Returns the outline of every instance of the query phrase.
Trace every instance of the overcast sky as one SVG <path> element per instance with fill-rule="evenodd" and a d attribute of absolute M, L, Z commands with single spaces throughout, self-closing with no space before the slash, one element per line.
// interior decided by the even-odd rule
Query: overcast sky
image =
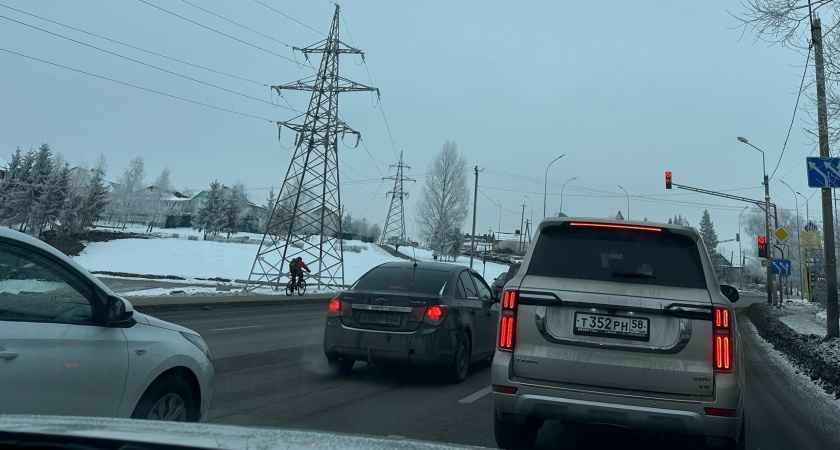
<path fill-rule="evenodd" d="M 560 211 L 560 183 L 577 176 L 564 190 L 563 211 L 570 215 L 604 217 L 627 212 L 627 199 L 619 184 L 630 194 L 630 218 L 661 221 L 680 213 L 695 227 L 707 207 L 721 240 L 734 238 L 744 203 L 664 187 L 664 171 L 671 170 L 676 183 L 761 199 L 761 153 L 735 140 L 741 134 L 766 152 L 768 173 L 776 167 L 791 118 L 805 57 L 792 50 L 754 41 L 728 13 L 740 11 L 737 2 L 612 1 L 588 2 L 346 1 L 342 2 L 341 39 L 364 50 L 372 84 L 380 89 L 386 116 L 398 148 L 392 146 L 381 114 L 369 93 L 347 93 L 340 96 L 340 112 L 349 125 L 361 132 L 369 150 L 340 146 L 342 198 L 349 212 L 383 223 L 389 203 L 384 193 L 392 187 L 380 180 L 401 149 L 416 179 L 406 206 L 406 217 L 412 221 L 427 165 L 446 139 L 454 139 L 471 167 L 480 166 L 477 231 L 519 229 L 523 202 L 527 218 L 542 219 L 545 168 L 557 155 L 566 154 L 548 171 L 547 213 Z M 174 13 L 284 57 L 290 61 L 209 30 L 135 0 L 24 1 L 0 0 L 1 4 L 103 36 L 249 80 L 245 81 L 168 61 L 1 7 L 1 15 L 257 99 L 250 99 L 169 74 L 1 18 L 0 48 L 161 92 L 259 117 L 246 117 L 143 91 L 0 51 L 0 156 L 7 159 L 18 145 L 25 150 L 46 142 L 72 164 L 92 163 L 103 153 L 109 162 L 108 178 L 116 179 L 135 155 L 144 157 L 149 182 L 168 166 L 175 186 L 200 190 L 216 179 L 226 184 L 245 182 L 252 200 L 262 203 L 270 186 L 280 186 L 291 157 L 292 132 L 279 141 L 275 121 L 291 119 L 296 113 L 272 106 L 269 85 L 286 83 L 312 75 L 312 69 L 296 65 L 291 47 L 317 43 L 328 30 L 335 6 L 327 0 L 288 1 L 260 0 L 294 19 L 283 16 L 252 0 L 189 0 L 196 5 L 276 39 L 265 38 L 178 0 L 146 0 Z M 771 182 L 771 195 L 780 208 L 794 208 L 794 196 L 779 180 L 809 196 L 803 159 L 814 149 L 802 128 L 810 123 L 798 115 L 788 146 Z M 370 82 L 359 58 L 345 57 L 341 62 L 341 75 L 366 84 Z M 306 109 L 308 94 L 285 95 L 296 109 Z M 810 201 L 810 215 L 819 217 L 818 196 Z M 736 242 L 722 247 L 738 252 Z"/>

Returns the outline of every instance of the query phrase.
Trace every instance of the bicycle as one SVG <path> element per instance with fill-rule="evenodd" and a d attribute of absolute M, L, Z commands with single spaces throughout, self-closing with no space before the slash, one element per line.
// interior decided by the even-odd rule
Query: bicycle
<path fill-rule="evenodd" d="M 304 295 L 306 288 L 306 283 L 304 279 L 300 279 L 295 287 L 294 282 L 294 278 L 287 283 L 285 290 L 286 295 L 291 296 L 296 290 L 299 295 Z"/>

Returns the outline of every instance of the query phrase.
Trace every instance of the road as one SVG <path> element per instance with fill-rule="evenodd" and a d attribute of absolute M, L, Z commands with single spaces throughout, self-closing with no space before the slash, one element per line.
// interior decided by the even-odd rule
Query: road
<path fill-rule="evenodd" d="M 288 305 L 283 306 L 158 313 L 158 317 L 192 328 L 202 334 L 210 347 L 216 371 L 216 388 L 209 415 L 209 422 L 239 425 L 309 429 L 386 436 L 398 436 L 439 442 L 494 447 L 491 397 L 488 393 L 490 369 L 486 361 L 474 365 L 466 382 L 456 385 L 443 381 L 434 372 L 402 368 L 372 367 L 358 362 L 350 374 L 336 378 L 329 375 L 321 345 L 326 305 Z M 827 417 L 816 402 L 802 400 L 813 394 L 790 380 L 790 375 L 770 358 L 750 327 L 743 328 L 748 386 L 746 400 L 748 449 L 840 448 L 840 439 L 825 430 L 840 429 L 838 417 Z M 567 426 L 551 420 L 540 431 L 537 449 L 652 448 L 703 448 L 689 438 L 647 436 L 625 431 L 599 432 Z M 745 296 L 737 305 L 742 308 L 763 298 Z M 747 318 L 739 314 L 739 321 Z"/>

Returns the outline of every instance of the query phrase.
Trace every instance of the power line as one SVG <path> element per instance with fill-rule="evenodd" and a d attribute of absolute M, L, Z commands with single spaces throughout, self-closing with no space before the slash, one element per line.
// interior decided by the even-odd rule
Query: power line
<path fill-rule="evenodd" d="M 315 32 L 324 36 L 328 36 L 326 34 L 310 26 L 305 24 L 290 16 L 258 0 L 253 0 L 257 3 L 283 16 L 309 29 Z"/>
<path fill-rule="evenodd" d="M 58 34 L 2 15 L 0 15 L 0 18 L 55 36 L 97 50 L 127 60 L 176 76 L 211 87 L 263 103 L 271 104 L 271 102 L 255 97 L 225 88 L 211 83 L 206 82 L 184 75 L 147 63 L 104 49 L 90 44 Z"/>
<path fill-rule="evenodd" d="M 248 42 L 237 38 L 220 31 L 197 22 L 155 5 L 145 0 L 138 0 L 141 2 L 162 11 L 186 21 L 194 24 L 206 29 L 227 37 L 241 43 L 260 50 L 278 57 L 298 64 L 298 62 L 293 59 L 279 54 L 272 51 Z"/>
<path fill-rule="evenodd" d="M 277 121 L 269 119 L 208 104 L 193 100 L 162 92 L 106 77 L 45 60 L 12 51 L 4 48 L 0 48 L 1 51 L 19 56 L 25 58 L 62 68 L 72 71 L 126 86 L 172 98 L 191 103 L 196 104 L 214 109 L 273 123 Z"/>
<path fill-rule="evenodd" d="M 44 21 L 101 39 L 124 46 L 183 64 L 233 78 L 263 86 L 270 86 L 267 84 L 263 83 L 246 78 L 216 70 L 168 56 L 113 39 L 90 32 L 55 21 L 1 4 L 0 6 Z"/>
<path fill-rule="evenodd" d="M 808 69 L 808 65 L 810 60 L 811 50 L 809 45 L 808 53 L 807 54 L 805 68 L 804 68 L 797 96 L 793 113 L 787 135 L 785 140 L 783 146 L 779 159 L 776 166 L 770 176 L 771 179 L 776 172 L 781 162 L 789 139 L 796 115 L 798 108 L 799 101 L 803 90 L 804 82 Z"/>
<path fill-rule="evenodd" d="M 293 48 L 292 46 L 286 43 L 241 24 L 222 16 L 215 13 L 192 3 L 186 0 L 181 1 L 216 17 L 226 21 L 247 30 L 266 38 L 281 44 L 289 48 Z"/>

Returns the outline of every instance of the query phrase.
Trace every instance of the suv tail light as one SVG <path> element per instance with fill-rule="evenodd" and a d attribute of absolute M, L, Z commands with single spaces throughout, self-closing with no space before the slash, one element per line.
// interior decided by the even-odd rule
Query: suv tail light
<path fill-rule="evenodd" d="M 327 318 L 343 317 L 348 317 L 352 316 L 352 304 L 338 299 L 332 299 L 329 304 Z"/>
<path fill-rule="evenodd" d="M 713 321 L 713 336 L 714 340 L 713 344 L 714 366 L 715 371 L 730 372 L 733 370 L 732 364 L 734 360 L 734 346 L 732 328 L 732 313 L 728 308 L 722 307 L 715 307 Z"/>
<path fill-rule="evenodd" d="M 500 316 L 499 349 L 503 351 L 513 351 L 515 343 L 514 335 L 515 327 L 516 309 L 518 302 L 518 291 L 514 290 L 506 290 L 503 295 L 502 310 Z"/>

